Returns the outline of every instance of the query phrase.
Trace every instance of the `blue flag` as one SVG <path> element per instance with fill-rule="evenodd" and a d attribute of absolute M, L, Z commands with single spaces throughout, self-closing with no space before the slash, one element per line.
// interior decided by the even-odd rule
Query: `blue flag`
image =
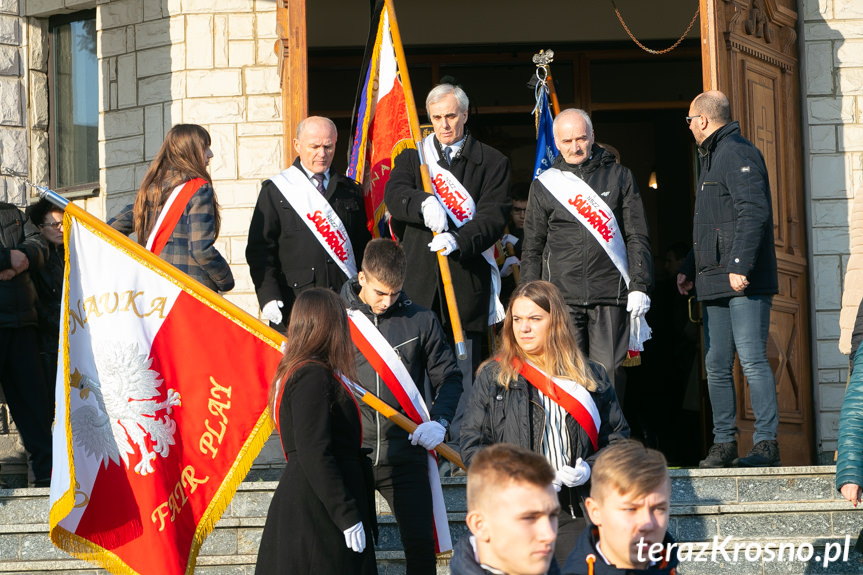
<path fill-rule="evenodd" d="M 551 167 L 552 163 L 558 152 L 554 141 L 553 132 L 553 119 L 549 108 L 547 94 L 545 89 L 540 89 L 540 94 L 538 102 L 539 112 L 539 120 L 537 132 L 537 145 L 536 158 L 534 172 L 534 178 L 538 177 L 542 172 Z"/>

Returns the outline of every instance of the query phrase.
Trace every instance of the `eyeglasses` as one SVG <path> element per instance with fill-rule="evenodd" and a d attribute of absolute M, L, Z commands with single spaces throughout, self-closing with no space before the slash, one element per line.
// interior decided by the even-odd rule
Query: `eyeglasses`
<path fill-rule="evenodd" d="M 63 223 L 62 221 L 55 221 L 57 222 L 52 222 L 40 224 L 39 225 L 40 228 L 49 227 L 56 229 L 62 227 Z"/>
<path fill-rule="evenodd" d="M 687 125 L 690 125 L 692 121 L 693 120 L 702 116 L 701 114 L 697 114 L 699 115 L 694 115 L 685 117 L 685 122 L 686 120 Z"/>

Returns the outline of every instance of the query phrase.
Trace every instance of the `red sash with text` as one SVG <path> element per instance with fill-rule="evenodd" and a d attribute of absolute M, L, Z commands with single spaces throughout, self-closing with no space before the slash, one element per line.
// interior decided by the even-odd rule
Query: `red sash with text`
<path fill-rule="evenodd" d="M 539 368 L 528 362 L 523 362 L 519 372 L 529 383 L 564 409 L 586 432 L 593 446 L 594 450 L 598 450 L 598 434 L 601 424 L 599 413 L 595 403 L 588 390 L 577 383 L 570 380 L 549 376 Z M 514 365 L 518 365 L 514 359 Z"/>

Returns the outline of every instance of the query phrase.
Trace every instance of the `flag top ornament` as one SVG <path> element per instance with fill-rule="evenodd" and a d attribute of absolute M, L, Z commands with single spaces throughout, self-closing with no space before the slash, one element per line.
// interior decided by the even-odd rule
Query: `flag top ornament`
<path fill-rule="evenodd" d="M 553 57 L 553 51 L 549 50 L 534 56 L 534 61 L 537 65 L 536 74 L 537 82 L 535 88 L 536 105 L 533 111 L 536 120 L 537 142 L 536 156 L 533 177 L 534 179 L 551 166 L 558 152 L 554 139 L 553 128 L 553 120 L 548 101 L 549 87 L 548 80 L 550 76 L 548 65 Z"/>
<path fill-rule="evenodd" d="M 284 337 L 73 204 L 67 204 L 64 215 L 65 271 L 60 340 L 61 363 L 56 386 L 56 415 L 49 520 L 51 538 L 55 545 L 72 555 L 97 564 L 113 573 L 192 574 L 201 544 L 220 517 L 273 428 L 267 403 L 269 383 L 281 356 L 280 345 Z"/>
<path fill-rule="evenodd" d="M 368 226 L 374 237 L 389 237 L 387 210 L 384 201 L 384 192 L 395 157 L 405 149 L 416 147 L 411 136 L 410 125 L 404 89 L 396 56 L 390 24 L 390 11 L 383 1 L 378 1 L 373 9 L 364 67 L 356 100 L 347 176 L 357 181 L 363 188 Z"/>

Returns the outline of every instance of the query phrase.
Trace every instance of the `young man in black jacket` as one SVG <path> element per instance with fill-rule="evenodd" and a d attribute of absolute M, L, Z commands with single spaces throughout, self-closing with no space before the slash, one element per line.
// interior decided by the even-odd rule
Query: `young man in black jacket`
<path fill-rule="evenodd" d="M 466 522 L 471 534 L 462 538 L 454 549 L 450 575 L 558 575 L 560 571 L 554 557 L 554 552 L 560 507 L 553 483 L 555 472 L 544 456 L 513 444 L 499 443 L 487 447 L 478 453 L 469 469 L 467 483 L 467 513 Z"/>
<path fill-rule="evenodd" d="M 728 98 L 720 91 L 708 91 L 694 98 L 687 119 L 698 147 L 701 167 L 695 203 L 693 230 L 693 247 L 683 264 L 677 278 L 679 293 L 686 294 L 694 287 L 698 301 L 704 302 L 705 365 L 714 425 L 714 442 L 700 467 L 711 468 L 734 466 L 760 467 L 781 465 L 777 440 L 778 412 L 775 379 L 766 354 L 773 294 L 778 292 L 777 263 L 774 244 L 772 204 L 767 169 L 761 152 L 741 135 L 739 123 L 732 120 Z M 733 371 L 735 350 L 747 381 L 755 420 L 752 451 L 738 459 L 735 386 Z"/>
<path fill-rule="evenodd" d="M 592 525 L 583 532 L 563 569 L 563 573 L 569 575 L 634 575 L 640 573 L 651 575 L 675 575 L 678 561 L 676 544 L 666 531 L 669 519 L 671 485 L 665 458 L 660 452 L 647 448 L 636 440 L 623 440 L 609 446 L 601 451 L 593 467 L 590 497 L 585 501 Z"/>
<path fill-rule="evenodd" d="M 401 362 L 406 370 L 402 384 L 382 376 L 373 366 L 376 360 L 367 349 L 359 346 L 356 354 L 359 383 L 398 411 L 410 417 L 414 405 L 404 405 L 406 394 L 422 398 L 426 374 L 430 380 L 433 397 L 427 420 L 411 435 L 372 409 L 361 405 L 364 447 L 370 448 L 374 468 L 376 489 L 386 498 L 397 521 L 404 550 L 407 574 L 434 574 L 436 569 L 432 493 L 430 471 L 437 475 L 437 468 L 431 469 L 428 452 L 442 442 L 456 409 L 462 390 L 462 374 L 437 318 L 431 311 L 412 302 L 402 290 L 405 277 L 406 259 L 403 250 L 392 240 L 376 239 L 368 243 L 363 256 L 362 270 L 342 287 L 341 294 L 354 316 L 357 312 L 366 317 L 353 319 L 353 329 L 364 324 L 366 330 L 376 330 L 395 353 L 391 360 Z M 388 362 L 389 371 L 396 372 L 395 365 Z"/>

